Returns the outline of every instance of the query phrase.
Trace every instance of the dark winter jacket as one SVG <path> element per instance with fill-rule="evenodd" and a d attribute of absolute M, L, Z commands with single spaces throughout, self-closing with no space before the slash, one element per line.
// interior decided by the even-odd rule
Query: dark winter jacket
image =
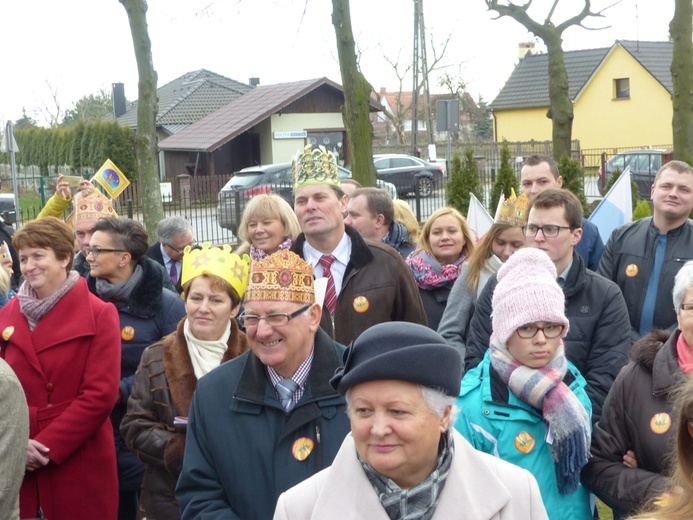
<path fill-rule="evenodd" d="M 662 475 L 666 469 L 666 460 L 675 444 L 676 428 L 669 398 L 672 390 L 685 379 L 677 360 L 676 344 L 679 334 L 678 330 L 669 337 L 667 332 L 658 330 L 644 337 L 634 345 L 631 362 L 620 372 L 605 402 L 601 419 L 594 429 L 592 441 L 592 457 L 581 473 L 583 481 L 601 500 L 614 509 L 615 518 L 635 513 L 651 498 L 665 491 L 668 486 L 666 478 Z M 623 455 L 629 450 L 633 450 L 637 463 L 637 468 L 631 468 L 623 464 Z"/>
<path fill-rule="evenodd" d="M 654 261 L 659 231 L 654 225 L 651 217 L 627 224 L 614 230 L 605 247 L 599 267 L 598 273 L 615 282 L 620 288 L 626 300 L 631 325 L 632 343 L 639 338 L 641 314 Z M 655 328 L 673 331 L 676 326 L 676 314 L 671 297 L 675 277 L 681 267 L 689 260 L 693 259 L 693 222 L 689 219 L 681 226 L 667 232 L 667 245 L 663 264 L 659 279 L 653 322 Z"/>
<path fill-rule="evenodd" d="M 146 347 L 160 340 L 165 336 L 175 331 L 178 323 L 185 315 L 185 306 L 179 295 L 163 287 L 163 275 L 153 260 L 143 257 L 138 264 L 143 268 L 143 274 L 139 283 L 132 291 L 128 304 L 124 306 L 116 306 L 119 314 L 121 335 L 121 372 L 120 391 L 123 398 L 115 407 L 111 417 L 115 432 L 120 486 L 122 490 L 135 490 L 139 489 L 144 468 L 127 448 L 119 432 L 120 423 L 126 411 L 126 405 L 134 379 L 135 371 L 139 365 L 142 354 Z M 90 291 L 98 296 L 96 289 L 96 279 L 88 275 L 87 280 Z"/>
<path fill-rule="evenodd" d="M 180 321 L 176 331 L 145 349 L 132 389 L 128 403 L 127 412 L 120 426 L 121 433 L 129 449 L 143 462 L 147 465 L 140 497 L 138 518 L 146 518 L 152 520 L 175 520 L 180 518 L 180 512 L 174 496 L 175 486 L 182 467 L 185 442 L 185 428 L 178 432 L 173 422 L 176 416 L 188 417 L 192 398 L 197 382 L 184 334 L 185 318 Z M 249 349 L 246 335 L 239 330 L 235 320 L 231 320 L 231 334 L 228 341 L 228 347 L 222 358 L 221 364 L 236 357 Z"/>
<path fill-rule="evenodd" d="M 587 381 L 586 391 L 592 403 L 592 416 L 594 423 L 600 418 L 603 402 L 614 380 L 622 367 L 626 364 L 630 350 L 630 328 L 626 306 L 623 296 L 616 284 L 585 268 L 582 258 L 574 252 L 572 265 L 562 289 L 566 298 L 565 314 L 571 326 L 564 341 L 566 356 L 578 369 Z M 497 284 L 497 275 L 494 274 L 489 280 L 477 302 L 470 326 L 470 335 L 465 356 L 465 369 L 469 370 L 479 364 L 488 347 L 492 328 L 491 314 L 493 293 Z"/>
<path fill-rule="evenodd" d="M 427 318 L 428 322 L 428 326 L 432 329 L 437 331 L 440 322 L 447 305 L 448 299 L 452 289 L 453 282 L 440 287 L 431 290 L 419 288 L 419 293 L 421 297 Z"/>
<path fill-rule="evenodd" d="M 341 291 L 337 299 L 334 317 L 334 328 L 328 312 L 323 312 L 321 323 L 321 327 L 339 343 L 347 345 L 368 328 L 378 323 L 394 321 L 404 321 L 426 325 L 427 319 L 419 293 L 410 269 L 399 254 L 387 245 L 363 239 L 352 227 L 346 225 L 346 232 L 351 240 L 351 256 L 345 272 Z M 294 242 L 291 250 L 302 257 L 305 237 L 302 232 Z"/>
<path fill-rule="evenodd" d="M 582 227 L 583 233 L 581 239 L 575 247 L 575 251 L 581 256 L 584 261 L 587 268 L 596 272 L 598 268 L 601 256 L 603 252 L 604 246 L 598 227 L 593 223 L 583 217 L 582 222 Z"/>
<path fill-rule="evenodd" d="M 383 240 L 383 242 L 397 250 L 404 259 L 405 259 L 414 251 L 415 247 L 409 240 L 409 233 L 406 227 L 402 224 L 400 222 L 394 221 L 391 225 L 388 233 Z"/>
<path fill-rule="evenodd" d="M 176 492 L 183 519 L 248 520 L 271 520 L 278 497 L 283 492 L 330 465 L 350 429 L 345 399 L 329 385 L 329 380 L 342 362 L 343 346 L 334 343 L 324 331 L 318 329 L 315 336 L 314 357 L 303 396 L 288 416 L 283 410 L 268 377 L 265 365 L 250 351 L 215 369 L 200 379 L 193 397 L 186 436 L 185 457 Z M 297 448 L 306 447 L 302 452 Z"/>

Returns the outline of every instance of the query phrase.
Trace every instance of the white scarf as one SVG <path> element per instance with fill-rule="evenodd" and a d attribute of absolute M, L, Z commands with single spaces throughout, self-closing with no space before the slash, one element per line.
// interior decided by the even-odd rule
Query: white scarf
<path fill-rule="evenodd" d="M 208 341 L 201 340 L 195 337 L 190 330 L 189 319 L 186 319 L 184 326 L 184 334 L 195 375 L 198 380 L 214 368 L 219 366 L 224 354 L 228 347 L 228 342 L 231 332 L 231 322 L 229 320 L 224 331 L 218 340 Z"/>

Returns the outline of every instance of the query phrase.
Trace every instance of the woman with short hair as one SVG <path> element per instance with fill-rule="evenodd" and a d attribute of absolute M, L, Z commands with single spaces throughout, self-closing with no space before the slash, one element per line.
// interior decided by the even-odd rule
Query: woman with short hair
<path fill-rule="evenodd" d="M 90 294 L 85 281 L 72 268 L 74 238 L 66 224 L 53 216 L 26 223 L 13 237 L 13 243 L 19 254 L 21 271 L 25 279 L 16 296 L 0 311 L 0 354 L 15 372 L 22 385 L 29 408 L 30 433 L 26 453 L 26 470 L 20 493 L 20 517 L 58 520 L 100 518 L 113 520 L 117 517 L 118 487 L 113 431 L 108 419 L 117 398 L 120 360 L 118 315 L 115 307 Z"/>
<path fill-rule="evenodd" d="M 424 326 L 406 322 L 376 324 L 359 336 L 344 354 L 344 367 L 338 369 L 330 384 L 347 399 L 351 429 L 331 466 L 281 495 L 274 516 L 275 520 L 307 520 L 312 518 L 385 520 L 402 518 L 431 519 L 469 518 L 530 520 L 547 518 L 535 480 L 528 472 L 473 449 L 451 426 L 454 421 L 453 405 L 460 388 L 461 358 L 455 349 L 447 345 L 440 335 Z"/>
<path fill-rule="evenodd" d="M 294 239 L 301 232 L 299 224 L 293 209 L 283 198 L 278 195 L 270 193 L 257 195 L 250 200 L 246 206 L 237 233 L 239 239 L 244 242 L 235 251 L 240 255 L 248 253 L 252 260 L 259 260 L 281 249 L 290 249 Z"/>

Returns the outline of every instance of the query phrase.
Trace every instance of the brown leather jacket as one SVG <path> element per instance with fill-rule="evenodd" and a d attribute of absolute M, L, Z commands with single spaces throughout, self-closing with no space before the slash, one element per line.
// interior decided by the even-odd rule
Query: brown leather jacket
<path fill-rule="evenodd" d="M 368 328 L 381 322 L 404 321 L 427 325 L 427 318 L 419 292 L 410 269 L 396 250 L 385 244 L 363 239 L 352 227 L 345 226 L 347 235 L 351 238 L 352 246 L 350 260 L 347 266 L 340 293 L 337 300 L 334 317 L 334 329 L 328 313 L 324 311 L 320 326 L 339 343 L 347 345 Z M 305 237 L 302 232 L 294 242 L 291 250 L 302 257 Z"/>
<path fill-rule="evenodd" d="M 191 399 L 197 383 L 183 331 L 183 326 L 187 318 L 183 318 L 179 323 L 176 331 L 148 347 L 143 353 L 128 403 L 128 411 L 123 420 L 120 429 L 128 447 L 146 466 L 139 507 L 138 518 L 176 520 L 180 518 L 178 504 L 174 496 L 175 487 L 182 467 L 185 439 L 185 431 L 177 432 L 173 425 L 175 416 L 187 417 L 190 409 Z M 231 319 L 232 328 L 227 350 L 222 359 L 222 363 L 234 358 L 248 349 L 247 337 L 239 330 L 236 320 Z"/>

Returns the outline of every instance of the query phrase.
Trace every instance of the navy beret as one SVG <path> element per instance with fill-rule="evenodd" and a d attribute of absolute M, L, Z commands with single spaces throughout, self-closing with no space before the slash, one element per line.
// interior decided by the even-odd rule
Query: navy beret
<path fill-rule="evenodd" d="M 401 380 L 443 390 L 447 395 L 457 397 L 459 393 L 462 376 L 462 359 L 460 353 L 448 344 L 440 334 L 422 325 L 406 322 L 391 322 L 376 325 L 363 332 L 344 352 L 344 366 L 338 368 L 330 382 L 331 386 L 344 395 L 349 388 L 360 383 L 377 380 Z"/>

